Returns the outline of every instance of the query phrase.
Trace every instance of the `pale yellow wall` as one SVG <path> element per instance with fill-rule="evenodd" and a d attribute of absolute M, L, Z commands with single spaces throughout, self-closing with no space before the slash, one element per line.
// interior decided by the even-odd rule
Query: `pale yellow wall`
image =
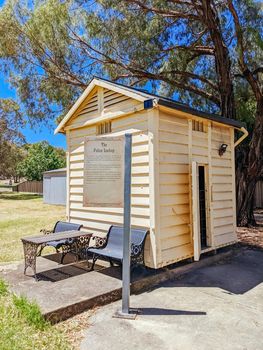
<path fill-rule="evenodd" d="M 132 213 L 131 222 L 133 226 L 149 228 L 150 234 L 146 242 L 145 257 L 146 266 L 157 268 L 193 256 L 191 201 L 191 165 L 193 160 L 207 166 L 207 204 L 210 209 L 208 213 L 208 229 L 211 234 L 211 245 L 215 248 L 236 240 L 235 229 L 234 174 L 234 167 L 233 128 L 221 126 L 215 123 L 198 118 L 205 123 L 205 132 L 192 131 L 192 118 L 179 112 L 173 113 L 157 109 L 147 110 L 143 110 L 124 116 L 112 119 L 112 133 L 117 135 L 123 134 L 128 130 L 133 133 L 132 162 Z M 141 102 L 111 91 L 99 87 L 94 89 L 91 94 L 66 125 L 68 150 L 68 202 L 67 209 L 68 219 L 72 222 L 83 224 L 86 231 L 104 236 L 111 224 L 123 225 L 123 209 L 117 208 L 105 208 L 83 207 L 84 145 L 85 136 L 96 136 L 96 124 L 91 124 L 93 118 L 133 110 L 140 106 Z M 223 142 L 228 144 L 227 152 L 221 158 L 218 154 L 218 148 Z M 85 126 L 88 120 L 89 124 Z"/>
<path fill-rule="evenodd" d="M 159 266 L 163 266 L 193 255 L 190 230 L 190 208 L 189 185 L 189 151 L 188 122 L 187 118 L 180 118 L 164 112 L 160 112 L 159 131 L 159 169 L 160 173 L 159 177 L 160 181 L 160 225 L 161 259 L 158 263 Z"/>
<path fill-rule="evenodd" d="M 83 187 L 84 165 L 84 141 L 86 136 L 96 136 L 96 125 L 90 125 L 86 127 L 78 128 L 74 129 L 75 125 L 79 127 L 86 121 L 82 114 L 73 117 L 71 122 L 67 124 L 69 182 L 68 216 L 70 222 L 83 224 L 85 230 L 92 233 L 100 235 L 105 235 L 111 225 L 123 225 L 123 209 L 119 208 L 111 208 L 83 207 Z M 142 111 L 131 115 L 112 120 L 112 134 L 118 135 L 123 134 L 128 130 L 133 133 L 132 152 L 132 175 L 131 222 L 132 226 L 150 228 L 150 199 L 149 176 L 149 148 L 148 125 L 148 111 Z M 105 113 L 112 109 L 118 110 L 118 104 L 122 108 L 124 102 L 122 97 L 111 94 L 115 103 L 111 105 L 107 99 L 103 112 Z M 153 245 L 149 237 L 146 242 L 145 255 L 145 261 L 148 266 L 154 266 L 152 248 Z M 124 97 L 125 101 L 130 107 L 131 99 Z M 135 107 L 138 102 L 134 100 Z M 110 96 L 108 92 L 105 96 Z"/>
<path fill-rule="evenodd" d="M 212 129 L 212 195 L 213 220 L 214 246 L 216 247 L 236 240 L 235 223 L 235 187 L 234 164 L 233 129 L 219 126 L 214 126 Z M 218 154 L 218 148 L 223 143 L 229 144 L 226 152 L 221 158 Z"/>
<path fill-rule="evenodd" d="M 233 144 L 234 128 L 223 126 L 199 118 L 195 119 L 205 123 L 205 132 L 192 131 L 192 118 L 183 116 L 178 112 L 176 116 L 165 111 L 160 111 L 159 132 L 160 212 L 160 232 L 161 258 L 158 262 L 158 266 L 163 266 L 193 256 L 191 200 L 191 165 L 193 161 L 206 166 L 207 202 L 207 228 L 210 239 L 210 246 L 214 248 L 231 243 L 236 240 L 235 225 L 235 210 L 234 161 L 234 149 Z M 217 152 L 222 143 L 229 144 L 226 152 L 221 158 Z"/>

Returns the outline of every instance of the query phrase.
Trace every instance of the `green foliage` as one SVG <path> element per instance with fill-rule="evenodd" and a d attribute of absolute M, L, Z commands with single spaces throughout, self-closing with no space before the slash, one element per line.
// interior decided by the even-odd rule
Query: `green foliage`
<path fill-rule="evenodd" d="M 218 98 L 218 90 L 211 91 L 211 85 L 200 80 L 187 77 L 181 73 L 186 70 L 195 74 L 205 74 L 207 79 L 216 79 L 214 61 L 208 57 L 193 55 L 194 51 L 186 51 L 184 45 L 190 46 L 195 44 L 206 45 L 210 44 L 209 36 L 205 33 L 199 40 L 199 34 L 204 29 L 202 23 L 186 17 L 174 19 L 173 17 L 156 15 L 148 11 L 141 11 L 135 5 L 125 1 L 109 0 L 96 1 L 91 5 L 81 0 L 66 1 L 52 0 L 36 2 L 27 6 L 20 0 L 7 0 L 0 12 L 0 57 L 3 69 L 9 77 L 10 82 L 17 92 L 26 114 L 31 122 L 54 119 L 55 116 L 63 115 L 86 86 L 92 75 L 107 75 L 111 78 L 123 80 L 127 83 L 134 83 L 143 88 L 148 81 L 152 90 L 159 90 L 168 95 L 179 94 L 186 101 L 207 109 L 216 108 L 215 103 Z M 193 7 L 190 9 L 172 2 L 152 0 L 148 4 L 166 11 L 193 12 Z M 200 89 L 208 93 L 213 102 L 207 99 L 205 107 L 203 97 L 192 92 L 196 89 Z M 191 86 L 190 92 L 186 89 Z"/>
<path fill-rule="evenodd" d="M 85 85 L 87 75 L 86 58 L 80 51 L 76 50 L 70 39 L 69 27 L 73 21 L 77 21 L 78 13 L 75 7 L 74 13 L 69 1 L 62 2 L 58 0 L 41 1 L 27 4 L 18 0 L 7 0 L 0 10 L 0 57 L 2 64 L 2 69 L 8 77 L 11 86 L 15 88 L 20 101 L 23 105 L 24 111 L 32 124 L 43 121 L 49 121 L 62 111 L 66 110 Z"/>
<path fill-rule="evenodd" d="M 6 296 L 8 293 L 8 286 L 6 282 L 4 280 L 0 279 L 0 296 Z"/>
<path fill-rule="evenodd" d="M 40 310 L 38 305 L 37 304 L 33 302 L 29 302 L 24 296 L 18 296 L 14 294 L 13 295 L 13 302 L 15 306 L 19 311 L 24 318 L 26 319 L 29 324 L 33 326 L 37 329 L 39 330 L 43 330 L 48 327 L 49 324 L 47 322 L 43 317 Z"/>
<path fill-rule="evenodd" d="M 9 192 L 1 193 L 0 191 L 0 200 L 18 201 L 31 200 L 43 198 L 43 196 L 41 195 L 36 194 L 32 193 L 23 193 Z M 1 186 L 0 188 L 1 190 Z"/>
<path fill-rule="evenodd" d="M 10 142 L 18 144 L 24 141 L 23 136 L 19 130 L 19 128 L 23 126 L 23 119 L 19 105 L 15 101 L 11 99 L 0 99 L 0 143 L 6 142 Z"/>
<path fill-rule="evenodd" d="M 17 103 L 11 99 L 0 99 L 0 160 L 1 158 L 0 167 L 0 175 L 8 177 L 12 176 L 15 177 L 17 176 L 16 168 L 18 163 L 23 159 L 23 153 L 20 146 L 24 142 L 24 138 L 19 129 L 23 126 L 23 120 L 21 112 L 19 107 Z"/>
<path fill-rule="evenodd" d="M 254 96 L 251 90 L 248 85 L 243 83 L 241 86 L 241 83 L 237 86 L 236 91 L 236 109 L 237 111 L 238 119 L 246 124 L 246 127 L 249 132 L 250 136 L 251 135 L 254 125 L 256 110 L 256 101 Z M 251 140 L 250 139 L 249 137 L 247 141 Z"/>
<path fill-rule="evenodd" d="M 4 5 L 0 10 L 0 54 L 1 68 L 16 91 L 24 112 L 32 124 L 45 120 L 60 120 L 76 98 L 86 86 L 92 75 L 104 75 L 122 82 L 148 88 L 162 94 L 175 97 L 196 107 L 213 112 L 220 112 L 221 100 L 224 89 L 220 90 L 223 76 L 233 76 L 236 85 L 241 84 L 235 73 L 240 73 L 238 65 L 238 51 L 233 22 L 226 2 L 211 1 L 206 7 L 202 1 L 198 7 L 194 1 L 170 1 L 160 0 L 138 1 L 98 0 L 91 3 L 80 0 L 61 1 L 57 0 L 39 1 L 27 4 L 20 0 L 6 0 Z M 242 0 L 234 3 L 240 18 L 246 51 L 245 58 L 252 70 L 260 65 L 263 58 L 262 41 L 262 10 L 260 2 L 249 0 Z M 227 47 L 231 61 L 231 70 L 225 74 L 219 72 L 215 57 L 215 42 L 211 37 L 215 29 L 206 24 L 204 12 L 208 6 L 216 17 L 217 29 L 222 36 L 223 46 Z M 138 4 L 142 4 L 146 7 L 142 9 Z"/>
<path fill-rule="evenodd" d="M 21 176 L 26 177 L 29 181 L 36 180 L 42 180 L 43 176 L 43 172 L 46 171 L 55 169 L 65 167 L 66 163 L 65 151 L 62 149 L 53 147 L 45 141 L 25 146 L 27 154 L 24 160 L 18 164 L 18 171 Z"/>

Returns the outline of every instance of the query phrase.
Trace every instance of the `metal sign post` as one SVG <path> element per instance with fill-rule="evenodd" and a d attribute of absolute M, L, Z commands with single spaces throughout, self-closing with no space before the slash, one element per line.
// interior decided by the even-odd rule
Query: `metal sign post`
<path fill-rule="evenodd" d="M 122 276 L 122 310 L 117 312 L 114 317 L 133 319 L 136 317 L 136 312 L 130 309 L 130 259 L 131 249 L 130 245 L 131 217 L 131 169 L 132 147 L 132 134 L 125 134 L 125 155 L 124 159 L 125 163 L 124 184 L 124 226 L 123 249 L 123 253 Z"/>
<path fill-rule="evenodd" d="M 125 162 L 124 185 L 124 228 L 123 251 L 123 255 L 122 278 L 123 282 L 122 293 L 122 314 L 129 314 L 130 300 L 130 227 L 131 205 L 131 154 L 132 134 L 125 134 Z"/>

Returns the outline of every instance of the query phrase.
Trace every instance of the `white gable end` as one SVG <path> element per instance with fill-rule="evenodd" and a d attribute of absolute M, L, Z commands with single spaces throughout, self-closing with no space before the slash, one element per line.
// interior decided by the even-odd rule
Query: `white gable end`
<path fill-rule="evenodd" d="M 142 92 L 137 92 L 127 87 L 123 87 L 116 84 L 95 78 L 94 78 L 83 93 L 70 110 L 55 130 L 55 134 L 59 132 L 64 132 L 64 128 L 70 123 L 76 124 L 75 127 L 80 126 L 94 119 L 95 120 L 104 115 L 111 114 L 125 112 L 129 108 L 138 105 L 151 98 L 152 96 Z"/>

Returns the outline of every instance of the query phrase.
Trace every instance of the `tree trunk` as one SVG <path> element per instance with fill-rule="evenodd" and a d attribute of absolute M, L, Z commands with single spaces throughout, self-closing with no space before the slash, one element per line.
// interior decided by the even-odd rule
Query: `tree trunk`
<path fill-rule="evenodd" d="M 263 100 L 262 96 L 258 102 L 257 100 L 257 108 L 254 128 L 250 143 L 244 146 L 240 145 L 237 150 L 236 161 L 236 178 L 237 200 L 237 222 L 238 226 L 243 226 L 254 225 L 256 224 L 253 211 L 254 194 L 257 181 L 262 177 L 263 173 Z"/>
<path fill-rule="evenodd" d="M 217 74 L 218 80 L 218 84 L 220 96 L 220 105 L 221 113 L 224 117 L 229 118 L 235 119 L 236 116 L 235 111 L 234 93 L 233 84 L 233 80 L 231 76 L 231 61 L 229 55 L 229 51 L 225 43 L 222 35 L 222 31 L 219 17 L 213 0 L 202 0 L 203 6 L 202 5 L 203 10 L 204 20 L 206 25 L 209 30 L 211 38 L 213 42 L 215 50 L 215 66 Z"/>

